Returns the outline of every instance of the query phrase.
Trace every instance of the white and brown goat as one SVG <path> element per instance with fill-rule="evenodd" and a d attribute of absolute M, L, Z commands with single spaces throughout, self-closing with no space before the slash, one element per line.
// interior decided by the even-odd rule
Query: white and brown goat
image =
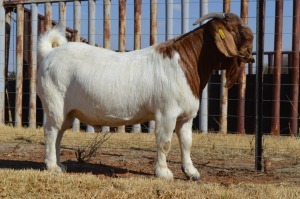
<path fill-rule="evenodd" d="M 200 177 L 199 172 L 193 165 L 190 155 L 192 140 L 192 121 L 197 113 L 202 92 L 213 70 L 227 69 L 227 87 L 233 86 L 241 68 L 241 62 L 253 62 L 252 52 L 253 34 L 249 27 L 235 14 L 227 13 L 211 13 L 197 20 L 195 24 L 211 18 L 212 20 L 190 32 L 168 41 L 140 50 L 122 53 L 77 42 L 67 42 L 63 31 L 55 28 L 43 34 L 39 40 L 39 62 L 37 91 L 46 114 L 46 122 L 44 127 L 46 144 L 46 155 L 45 162 L 48 170 L 59 172 L 65 170 L 60 161 L 60 144 L 65 130 L 71 127 L 74 118 L 78 118 L 84 123 L 96 126 L 103 125 L 110 126 L 129 125 L 152 120 L 156 122 L 155 131 L 157 147 L 157 161 L 155 167 L 156 176 L 167 179 L 172 179 L 173 175 L 167 165 L 166 158 L 171 146 L 171 139 L 174 129 L 179 139 L 181 148 L 182 170 L 190 178 L 197 181 Z"/>

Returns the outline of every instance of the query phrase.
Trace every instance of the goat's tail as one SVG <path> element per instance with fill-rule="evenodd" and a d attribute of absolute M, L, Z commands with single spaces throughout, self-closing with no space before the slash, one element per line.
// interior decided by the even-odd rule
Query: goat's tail
<path fill-rule="evenodd" d="M 44 33 L 39 37 L 38 48 L 38 59 L 39 61 L 45 57 L 48 53 L 52 51 L 52 49 L 68 42 L 65 36 L 65 33 L 63 28 L 59 26 L 55 26 L 54 28 Z"/>

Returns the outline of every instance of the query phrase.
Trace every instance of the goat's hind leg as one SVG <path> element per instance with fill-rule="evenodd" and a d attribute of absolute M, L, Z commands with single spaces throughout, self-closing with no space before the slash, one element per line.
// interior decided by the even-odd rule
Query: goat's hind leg
<path fill-rule="evenodd" d="M 196 168 L 194 166 L 191 159 L 190 155 L 192 143 L 192 119 L 191 119 L 187 121 L 178 121 L 176 125 L 176 133 L 178 137 L 180 144 L 181 153 L 182 165 L 182 170 L 188 178 L 189 178 L 195 181 L 200 179 L 200 174 Z"/>
<path fill-rule="evenodd" d="M 63 171 L 61 167 L 57 165 L 57 160 L 56 145 L 58 133 L 58 129 L 53 126 L 49 125 L 46 121 L 46 123 L 44 127 L 44 132 L 46 149 L 46 153 L 45 162 L 47 170 L 51 171 L 52 172 L 61 172 Z"/>
<path fill-rule="evenodd" d="M 55 145 L 56 145 L 56 156 L 57 164 L 61 169 L 64 173 L 66 170 L 66 169 L 64 165 L 60 162 L 60 147 L 63 135 L 65 131 L 66 130 L 70 128 L 71 128 L 71 126 L 74 120 L 74 118 L 69 116 L 65 121 L 62 126 L 62 127 L 58 132 L 58 133 Z"/>
<path fill-rule="evenodd" d="M 46 122 L 44 126 L 44 132 L 46 148 L 46 155 L 45 162 L 47 170 L 51 171 L 52 172 L 61 172 L 65 171 L 65 167 L 60 162 L 60 146 L 64 131 L 70 127 L 72 123 L 72 119 L 71 117 L 67 117 L 62 123 L 57 120 L 53 119 L 55 118 L 48 115 L 47 114 L 46 121 Z"/>

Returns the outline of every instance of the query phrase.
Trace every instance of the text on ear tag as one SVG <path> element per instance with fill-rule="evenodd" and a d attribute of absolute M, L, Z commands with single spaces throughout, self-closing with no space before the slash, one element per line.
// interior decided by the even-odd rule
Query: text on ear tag
<path fill-rule="evenodd" d="M 218 31 L 220 36 L 221 36 L 222 39 L 225 39 L 225 35 L 222 29 L 219 29 Z"/>

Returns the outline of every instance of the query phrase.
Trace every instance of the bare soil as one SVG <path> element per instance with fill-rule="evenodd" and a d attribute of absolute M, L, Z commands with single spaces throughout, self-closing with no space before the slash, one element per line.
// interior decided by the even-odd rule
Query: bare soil
<path fill-rule="evenodd" d="M 202 151 L 198 151 L 193 147 L 194 153 L 191 155 L 195 165 L 199 170 L 201 174 L 201 181 L 206 182 L 219 183 L 225 186 L 232 184 L 245 183 L 265 184 L 286 182 L 300 184 L 300 162 L 298 158 L 291 158 L 288 154 L 279 156 L 271 155 L 271 159 L 265 159 L 263 172 L 256 172 L 254 168 L 254 158 L 250 155 L 245 155 L 237 156 L 230 153 L 222 152 L 224 154 L 209 153 Z M 61 160 L 67 169 L 67 173 L 73 174 L 82 173 L 91 173 L 101 178 L 125 178 L 137 176 L 147 176 L 152 177 L 154 174 L 154 167 L 156 156 L 155 144 L 153 139 L 154 148 L 134 146 L 130 147 L 104 147 L 99 150 L 97 155 L 88 162 L 78 162 L 75 153 L 77 148 L 63 145 L 61 153 Z M 42 141 L 33 141 L 30 139 L 19 139 L 9 141 L 1 141 L 0 148 L 0 168 L 7 168 L 19 170 L 29 169 L 44 170 L 44 145 Z M 181 171 L 180 156 L 179 149 L 172 149 L 168 157 L 168 164 L 176 179 L 187 180 L 186 176 Z M 243 149 L 245 154 L 251 149 Z M 226 150 L 235 150 L 231 148 Z"/>

